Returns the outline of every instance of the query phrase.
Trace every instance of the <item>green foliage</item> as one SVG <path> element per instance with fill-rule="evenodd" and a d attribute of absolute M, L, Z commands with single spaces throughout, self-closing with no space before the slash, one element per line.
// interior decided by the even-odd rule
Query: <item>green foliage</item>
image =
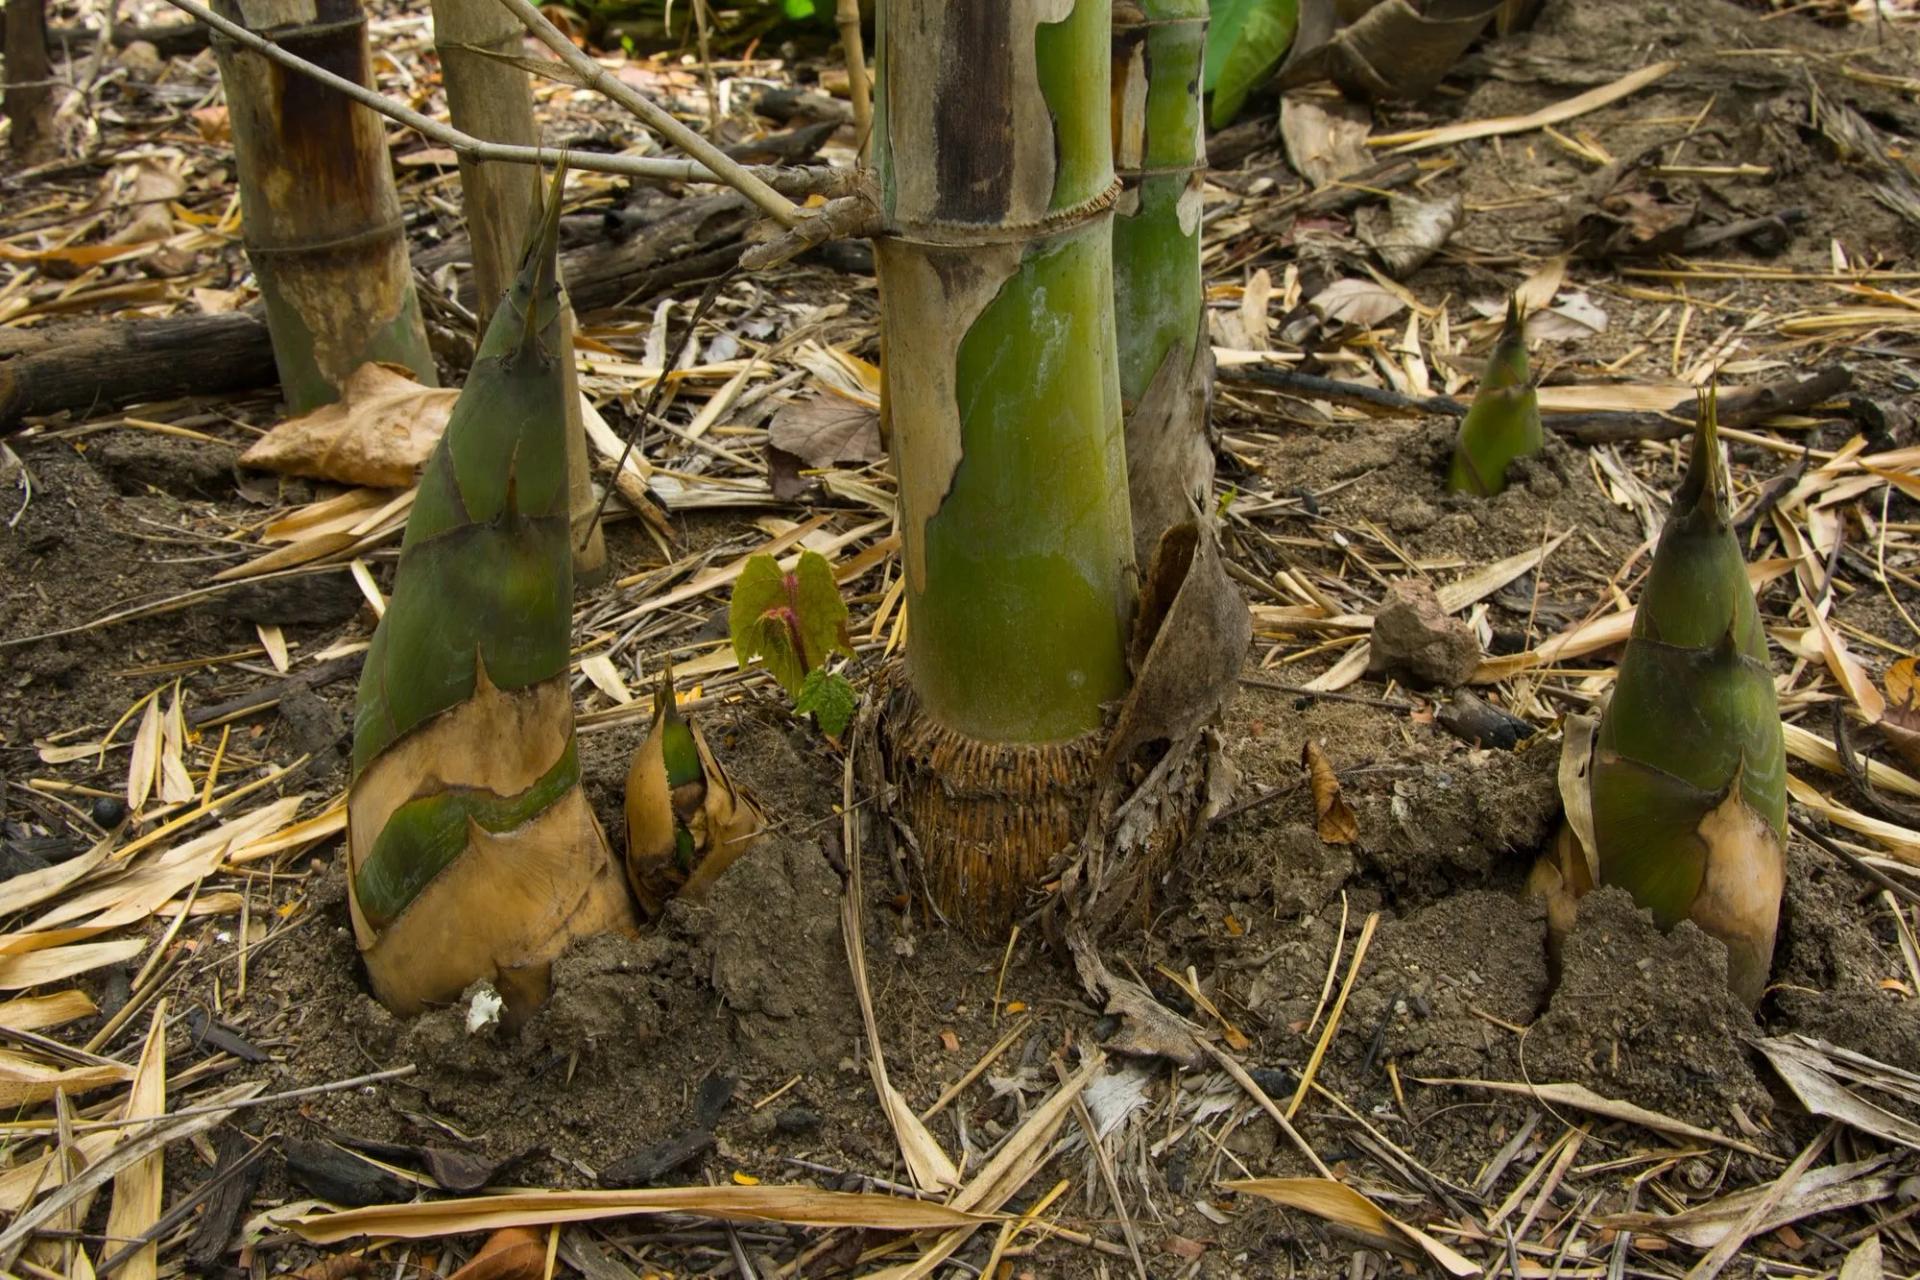
<path fill-rule="evenodd" d="M 1213 96 L 1208 123 L 1217 129 L 1229 124 L 1244 104 L 1248 95 L 1274 72 L 1291 43 L 1297 26 L 1298 0 L 1212 0 L 1202 87 Z"/>
<path fill-rule="evenodd" d="M 790 20 L 804 20 L 815 16 L 817 5 L 811 0 L 782 0 L 782 6 L 785 16 Z"/>
<path fill-rule="evenodd" d="M 852 689 L 842 677 L 827 675 L 823 669 L 831 654 L 854 655 L 847 627 L 848 612 L 827 560 L 816 552 L 805 551 L 793 572 L 782 571 L 772 555 L 756 555 L 749 560 L 736 584 L 729 609 L 729 629 L 736 660 L 743 670 L 757 660 L 795 701 L 796 711 L 817 713 L 824 731 L 837 736 L 852 714 Z"/>
<path fill-rule="evenodd" d="M 857 700 L 852 685 L 842 675 L 821 670 L 808 672 L 795 703 L 795 711 L 802 714 L 813 713 L 822 731 L 830 737 L 839 738 L 853 717 Z"/>

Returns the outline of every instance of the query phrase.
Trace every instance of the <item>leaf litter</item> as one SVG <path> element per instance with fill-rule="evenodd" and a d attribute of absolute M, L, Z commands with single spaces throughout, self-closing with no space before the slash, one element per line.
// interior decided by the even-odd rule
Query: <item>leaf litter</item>
<path fill-rule="evenodd" d="M 1534 31 L 1470 53 L 1465 96 L 1359 110 L 1319 141 L 1302 109 L 1288 144 L 1342 155 L 1312 183 L 1330 200 L 1361 155 L 1418 147 L 1421 201 L 1462 201 L 1459 223 L 1395 286 L 1372 275 L 1348 213 L 1392 214 L 1376 194 L 1307 222 L 1273 144 L 1214 176 L 1205 243 L 1224 371 L 1218 408 L 1229 557 L 1257 609 L 1252 671 L 1227 720 L 1246 781 L 1154 928 L 1111 959 L 1231 1045 L 1258 1093 L 1294 1100 L 1299 1148 L 1231 1072 L 1155 1066 L 1090 1160 L 1053 1062 L 1108 1080 L 1125 1068 L 1074 1055 L 1101 1030 L 1033 933 L 977 948 L 924 916 L 884 828 L 834 846 L 834 807 L 860 818 L 834 748 L 797 732 L 766 677 L 735 670 L 722 617 L 729 587 L 755 553 L 823 555 L 849 605 L 856 681 L 901 635 L 892 487 L 877 426 L 871 278 L 812 263 L 725 287 L 683 363 L 665 366 L 694 294 L 683 286 L 584 316 L 578 362 L 615 511 L 616 581 L 580 595 L 578 703 L 590 786 L 604 814 L 670 658 L 684 703 L 713 718 L 717 752 L 768 801 L 775 836 L 651 939 L 574 956 L 546 1022 L 509 1044 L 435 1020 L 396 1027 L 359 990 L 335 871 L 344 697 L 371 622 L 346 566 L 384 583 L 410 501 L 405 473 L 234 481 L 234 461 L 278 421 L 269 396 L 240 394 L 35 422 L 9 440 L 24 506 L 0 554 L 10 589 L 3 847 L 21 871 L 3 886 L 10 1073 L 30 1091 L 65 1075 L 70 1103 L 29 1102 L 3 1182 L 12 1252 L 100 1191 L 93 1230 L 164 1152 L 165 1205 L 221 1174 L 204 1137 L 230 1121 L 302 1137 L 412 1135 L 501 1155 L 531 1147 L 529 1225 L 547 1225 L 602 1167 L 674 1132 L 716 1062 L 768 1106 L 723 1108 L 716 1143 L 674 1177 L 723 1184 L 617 1194 L 682 1194 L 678 1217 L 567 1224 L 555 1238 L 559 1268 L 774 1265 L 855 1258 L 857 1235 L 718 1223 L 732 1193 L 842 1188 L 869 1196 L 848 1226 L 929 1205 L 900 1164 L 907 1115 L 980 1205 L 1016 1215 L 914 1237 L 900 1275 L 1037 1248 L 1036 1274 L 1089 1275 L 1130 1265 L 1112 1187 L 1153 1263 L 1225 1275 L 1241 1255 L 1344 1268 L 1356 1243 L 1385 1261 L 1415 1230 L 1450 1255 L 1531 1275 L 1692 1262 L 1737 1231 L 1740 1262 L 1853 1270 L 1868 1241 L 1909 1270 L 1920 1254 L 1904 1204 L 1917 983 L 1900 946 L 1917 925 L 1822 850 L 1795 841 L 1774 989 L 1758 1023 L 1709 1001 L 1713 948 L 1605 906 L 1557 992 L 1519 878 L 1550 829 L 1559 725 L 1603 698 L 1645 557 L 1640 507 L 1669 487 L 1676 459 L 1662 439 L 1626 434 L 1603 455 L 1557 441 L 1491 504 L 1448 500 L 1437 481 L 1453 421 L 1403 409 L 1363 416 L 1345 388 L 1469 396 L 1491 331 L 1465 299 L 1533 289 L 1549 428 L 1600 418 L 1646 433 L 1710 374 L 1743 386 L 1846 359 L 1847 394 L 1729 429 L 1731 467 L 1774 650 L 1799 796 L 1851 854 L 1911 886 L 1920 834 L 1875 810 L 1842 761 L 1827 720 L 1835 702 L 1857 723 L 1858 775 L 1889 796 L 1920 795 L 1900 733 L 1911 710 L 1916 460 L 1898 414 L 1915 324 L 1897 176 L 1882 134 L 1906 82 L 1842 5 L 1774 20 L 1719 0 L 1691 14 L 1644 8 L 1678 61 L 1624 65 L 1607 16 L 1549 3 Z M 81 223 L 18 218 L 1 252 L 0 308 L 14 327 L 113 314 L 228 314 L 251 300 L 220 134 L 182 120 L 151 157 L 125 146 L 131 121 L 166 119 L 170 91 L 212 79 L 204 57 L 120 102 L 98 125 L 124 156 L 103 185 L 40 189 L 83 210 Z M 1488 652 L 1475 685 L 1542 741 L 1505 752 L 1447 738 L 1432 697 L 1368 679 L 1361 648 L 1390 581 L 1424 577 Z M 1558 209 L 1587 199 L 1608 164 L 1656 145 L 1632 179 L 1688 215 L 1688 235 L 1804 207 L 1786 235 L 1657 259 L 1573 260 Z M 705 119 L 700 69 L 637 54 L 614 60 Z M 233 1105 L 274 1072 L 323 1089 L 407 1063 L 414 1073 L 248 1110 Z M 441 163 L 399 134 L 408 204 L 451 238 L 458 213 L 418 197 Z M 166 1041 L 166 1119 L 127 1120 L 154 1035 Z M 549 127 L 591 130 L 617 118 L 603 103 L 541 86 Z M 377 17 L 376 37 L 413 76 L 430 37 L 422 18 Z M 227 1228 L 260 1256 L 304 1263 L 281 1219 L 247 1227 L 244 1201 Z M 488 1227 L 453 1210 L 425 1247 L 450 1272 Z M 1344 809 L 1330 843 L 1299 760 L 1315 742 Z M 758 85 L 787 71 L 750 52 L 725 76 L 741 130 Z M 1280 392 L 1234 376 L 1248 354 L 1337 384 Z M 612 181 L 580 176 L 573 210 L 629 213 Z M 254 1065 L 169 1011 L 189 1006 L 272 1061 Z M 1257 1206 L 1247 1180 L 1291 1183 L 1302 1213 Z M 1820 1115 L 1846 1126 L 1787 1186 L 1782 1161 L 1814 1149 Z M 834 862 L 852 850 L 871 888 L 850 910 Z M 780 497 L 772 447 L 806 463 L 802 494 Z M 883 1045 L 891 1122 L 866 1086 Z M 302 1204 L 275 1157 L 264 1198 Z M 1003 1047 L 1008 998 L 1039 1014 Z M 415 255 L 456 303 L 460 269 Z M 1316 241 L 1348 256 L 1331 272 L 1295 249 Z M 125 216 L 93 198 L 108 188 L 144 194 Z M 845 947 L 863 941 L 865 1023 Z M 1666 216 L 1615 184 L 1626 219 Z M 696 197 L 641 193 L 648 218 Z M 1296 346 L 1302 304 L 1330 323 Z M 1344 921 L 1349 905 L 1368 921 L 1364 955 Z M 617 477 L 608 442 L 641 438 Z M 655 419 L 638 413 L 656 381 L 668 389 Z M 933 1119 L 915 1111 L 968 1080 Z"/>

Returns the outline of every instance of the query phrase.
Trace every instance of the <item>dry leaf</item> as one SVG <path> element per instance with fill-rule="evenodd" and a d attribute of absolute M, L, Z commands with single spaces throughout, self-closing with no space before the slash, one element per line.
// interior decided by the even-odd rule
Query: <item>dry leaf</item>
<path fill-rule="evenodd" d="M 1540 1103 L 1574 1108 L 1607 1118 L 1639 1125 L 1660 1133 L 1719 1145 L 1754 1156 L 1765 1155 L 1758 1148 L 1710 1129 L 1701 1128 L 1634 1104 L 1605 1097 L 1578 1083 L 1533 1083 L 1477 1079 L 1413 1077 L 1422 1084 L 1477 1088 L 1531 1098 Z"/>
<path fill-rule="evenodd" d="M 136 731 L 129 763 L 126 795 L 129 810 L 137 815 L 153 790 L 162 742 L 162 720 L 157 692 L 147 699 L 140 725 Z"/>
<path fill-rule="evenodd" d="M 1307 1213 L 1386 1243 L 1408 1242 L 1418 1247 L 1428 1258 L 1452 1275 L 1463 1277 L 1481 1275 L 1482 1268 L 1432 1236 L 1389 1215 L 1354 1189 L 1324 1177 L 1250 1179 L 1221 1183 L 1228 1189 L 1252 1195 Z"/>
<path fill-rule="evenodd" d="M 497 1230 L 473 1257 L 452 1276 L 449 1280 L 542 1280 L 546 1272 L 546 1242 L 540 1232 L 523 1226 Z"/>
<path fill-rule="evenodd" d="M 410 487 L 446 426 L 458 391 L 424 387 L 394 366 L 369 362 L 350 374 L 339 401 L 277 424 L 241 456 L 242 465 L 348 484 L 392 488 Z"/>
<path fill-rule="evenodd" d="M 864 463 L 883 457 L 877 410 L 834 394 L 821 394 L 787 403 L 774 416 L 769 426 L 769 444 L 799 458 L 809 467 L 826 468 L 838 463 Z"/>
<path fill-rule="evenodd" d="M 160 1219 L 164 1182 L 164 1149 L 156 1149 L 118 1174 L 113 1182 L 113 1197 L 106 1228 L 107 1239 L 115 1242 L 136 1239 L 148 1233 Z M 148 1036 L 138 1063 L 122 1118 L 129 1120 L 147 1120 L 165 1116 L 167 1088 L 166 1042 L 167 1002 L 163 999 L 156 1003 Z M 158 1243 L 150 1239 L 122 1265 L 116 1274 L 126 1280 L 156 1280 L 158 1272 Z"/>
<path fill-rule="evenodd" d="M 1847 1087 L 1847 1083 L 1863 1084 L 1884 1100 L 1902 1100 L 1915 1115 L 1920 1117 L 1920 1075 L 1797 1033 L 1784 1037 L 1758 1040 L 1754 1042 L 1807 1110 L 1817 1116 L 1837 1120 L 1887 1141 L 1920 1150 L 1920 1121 L 1894 1112 Z"/>
<path fill-rule="evenodd" d="M 517 1226 L 604 1220 L 620 1217 L 692 1213 L 731 1221 L 904 1231 L 974 1227 L 988 1218 L 933 1202 L 880 1194 L 824 1191 L 813 1187 L 769 1185 L 743 1187 L 722 1185 L 603 1191 L 528 1192 L 441 1201 L 383 1205 L 337 1212 L 313 1213 L 294 1218 L 288 1225 L 311 1243 L 329 1244 L 365 1235 L 416 1239 Z"/>
<path fill-rule="evenodd" d="M 1569 293 L 1550 307 L 1527 314 L 1524 334 L 1529 342 L 1540 341 L 1563 342 L 1586 341 L 1606 332 L 1608 325 L 1608 315 L 1584 292 Z"/>
<path fill-rule="evenodd" d="M 1357 817 L 1342 795 L 1337 775 L 1318 744 L 1309 739 L 1303 747 L 1302 764 L 1307 770 L 1317 817 L 1317 829 L 1321 839 L 1327 844 L 1344 845 L 1353 843 L 1359 834 Z"/>
<path fill-rule="evenodd" d="M 1372 205 L 1362 211 L 1358 226 L 1359 237 L 1374 249 L 1388 275 L 1396 279 L 1403 279 L 1425 264 L 1451 237 L 1464 215 L 1464 199 L 1457 194 L 1445 198 L 1422 200 L 1393 197 L 1384 210 Z"/>
<path fill-rule="evenodd" d="M 1344 323 L 1363 328 L 1371 327 L 1397 314 L 1406 308 L 1406 302 L 1397 294 L 1374 281 L 1350 278 L 1335 281 L 1324 288 L 1308 304 L 1311 310 L 1325 322 Z"/>
<path fill-rule="evenodd" d="M 1365 142 L 1372 126 L 1371 110 L 1364 104 L 1306 94 L 1283 96 L 1279 119 L 1280 131 L 1289 163 L 1295 171 L 1316 188 L 1366 169 L 1372 162 Z"/>
<path fill-rule="evenodd" d="M 108 243 L 123 246 L 151 243 L 168 239 L 174 231 L 171 202 L 185 195 L 185 184 L 178 170 L 179 156 L 164 159 L 156 156 L 141 157 L 115 176 L 119 190 L 114 202 L 118 207 L 132 211 L 132 218 L 126 226 L 108 238 Z"/>

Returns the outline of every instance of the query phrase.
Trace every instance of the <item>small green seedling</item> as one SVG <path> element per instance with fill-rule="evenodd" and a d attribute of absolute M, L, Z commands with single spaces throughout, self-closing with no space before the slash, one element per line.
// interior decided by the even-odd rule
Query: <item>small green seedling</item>
<path fill-rule="evenodd" d="M 829 658 L 837 652 L 851 659 L 854 654 L 847 627 L 848 613 L 827 560 L 816 552 L 805 551 L 793 572 L 782 571 L 772 555 L 760 554 L 750 558 L 734 589 L 729 611 L 729 629 L 736 660 L 743 670 L 758 661 L 792 697 L 796 713 L 812 713 L 823 732 L 837 739 L 851 721 L 856 702 L 852 686 L 842 675 L 825 670 Z"/>

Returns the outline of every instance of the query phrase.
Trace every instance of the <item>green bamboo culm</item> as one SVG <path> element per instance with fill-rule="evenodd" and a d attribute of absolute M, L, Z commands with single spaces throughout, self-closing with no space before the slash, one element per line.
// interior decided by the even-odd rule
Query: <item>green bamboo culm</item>
<path fill-rule="evenodd" d="M 1595 744 L 1590 786 L 1595 863 L 1600 883 L 1623 886 L 1666 928 L 1689 918 L 1728 945 L 1730 988 L 1750 1004 L 1759 1001 L 1770 966 L 1784 879 L 1786 772 L 1783 738 L 1764 632 L 1731 520 L 1716 444 L 1715 401 L 1711 391 L 1702 401 L 1689 466 L 1673 502 L 1640 598 L 1635 622 Z"/>
<path fill-rule="evenodd" d="M 875 241 L 882 307 L 884 398 L 900 485 L 907 630 L 905 673 L 888 737 L 908 816 L 920 835 L 936 902 L 988 926 L 1012 912 L 1042 868 L 1076 833 L 1106 708 L 1129 687 L 1125 650 L 1135 577 L 1116 351 L 1111 206 L 1116 196 L 1109 115 L 1110 6 L 1079 0 L 1069 10 L 1038 0 L 985 4 L 893 0 L 878 15 L 874 159 L 888 231 Z"/>
<path fill-rule="evenodd" d="M 1205 505 L 1214 462 L 1206 431 L 1212 376 L 1200 258 L 1202 198 L 1206 163 L 1202 108 L 1202 78 L 1209 12 L 1208 0 L 1117 0 L 1113 7 L 1111 110 L 1115 167 L 1122 184 L 1114 221 L 1113 254 L 1119 377 L 1127 428 L 1130 503 L 1138 562 L 1144 569 L 1161 534 Z"/>
<path fill-rule="evenodd" d="M 1448 478 L 1448 490 L 1490 497 L 1506 488 L 1508 470 L 1515 460 L 1538 453 L 1546 444 L 1535 389 L 1531 380 L 1524 325 L 1516 298 L 1510 296 L 1506 318 L 1490 357 L 1485 376 L 1458 433 Z"/>
<path fill-rule="evenodd" d="M 517 1018 L 543 1001 L 551 958 L 573 937 L 633 926 L 632 912 L 605 841 L 580 789 L 568 678 L 572 602 L 566 431 L 556 256 L 560 177 L 543 217 L 537 220 L 516 281 L 494 314 L 447 428 L 428 463 L 409 518 L 391 599 L 371 642 L 358 691 L 349 808 L 349 887 L 355 930 L 377 995 L 397 1012 L 410 1013 L 455 997 L 477 978 L 494 982 Z"/>

